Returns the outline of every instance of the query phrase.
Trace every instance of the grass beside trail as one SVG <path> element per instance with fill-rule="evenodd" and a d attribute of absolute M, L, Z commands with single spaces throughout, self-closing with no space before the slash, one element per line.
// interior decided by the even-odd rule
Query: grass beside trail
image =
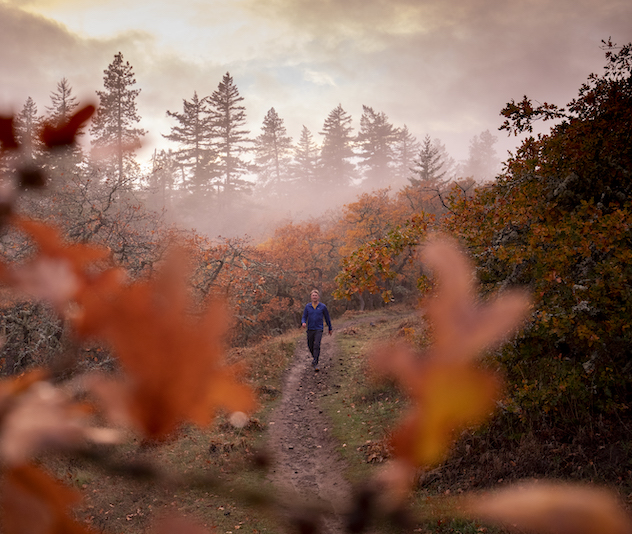
<path fill-rule="evenodd" d="M 79 519 L 99 531 L 136 534 L 149 532 L 154 522 L 174 513 L 192 519 L 210 531 L 224 534 L 251 533 L 278 533 L 282 528 L 262 508 L 244 504 L 246 495 L 252 493 L 265 494 L 271 490 L 264 470 L 256 468 L 258 446 L 264 438 L 264 429 L 271 411 L 280 400 L 283 371 L 289 366 L 298 342 L 303 342 L 302 333 L 297 332 L 264 341 L 256 346 L 232 350 L 229 359 L 245 363 L 248 368 L 247 379 L 259 395 L 261 407 L 244 429 L 236 429 L 220 416 L 211 429 L 199 429 L 193 426 L 183 427 L 177 437 L 164 444 L 143 444 L 136 440 L 118 448 L 111 458 L 114 462 L 133 464 L 135 468 L 118 475 L 79 458 L 43 460 L 58 476 L 81 492 L 83 499 L 76 512 Z M 389 429 L 393 429 L 408 402 L 393 383 L 374 381 L 367 359 L 376 345 L 393 338 L 420 336 L 421 329 L 417 314 L 410 310 L 396 309 L 361 313 L 349 313 L 337 320 L 337 324 L 349 323 L 337 330 L 336 341 L 339 350 L 332 361 L 333 386 L 322 397 L 323 407 L 332 420 L 334 436 L 339 440 L 340 452 L 349 465 L 347 476 L 352 483 L 360 483 L 381 467 L 390 454 L 386 446 Z M 182 486 L 148 480 L 142 476 L 146 464 L 193 480 L 201 475 L 216 482 L 206 487 Z M 479 524 L 447 520 L 430 525 L 419 525 L 417 531 L 445 534 L 456 532 L 469 533 L 481 532 Z"/>
<path fill-rule="evenodd" d="M 269 413 L 281 397 L 282 372 L 288 367 L 295 350 L 297 334 L 292 333 L 265 341 L 256 346 L 232 350 L 228 360 L 243 363 L 248 367 L 247 379 L 258 393 L 261 408 L 243 429 L 234 428 L 221 415 L 210 429 L 201 429 L 191 426 L 183 427 L 177 437 L 163 444 L 148 444 L 135 440 L 114 450 L 109 458 L 110 463 L 127 465 L 121 474 L 116 474 L 96 463 L 75 457 L 70 459 L 47 458 L 42 460 L 59 478 L 80 491 L 83 500 L 76 511 L 78 519 L 94 528 L 105 532 L 138 534 L 148 532 L 153 522 L 173 513 L 190 518 L 211 531 L 222 533 L 238 533 L 280 532 L 280 527 L 260 507 L 246 506 L 244 495 L 264 492 L 268 484 L 265 471 L 257 468 L 258 458 L 257 451 Z M 150 477 L 157 470 L 193 481 L 205 476 L 215 483 L 201 487 L 183 487 Z M 149 465 L 149 478 L 143 476 Z"/>
<path fill-rule="evenodd" d="M 357 312 L 343 316 L 338 322 L 351 323 L 337 331 L 338 356 L 332 363 L 334 387 L 340 393 L 323 396 L 323 405 L 333 423 L 333 433 L 339 441 L 339 451 L 348 464 L 347 478 L 353 483 L 360 483 L 376 473 L 390 456 L 388 445 L 389 432 L 396 426 L 408 403 L 405 395 L 391 382 L 381 380 L 370 370 L 370 355 L 388 340 L 413 340 L 419 347 L 426 344 L 420 319 L 416 312 L 399 309 L 391 311 Z M 458 519 L 440 519 L 429 523 L 419 524 L 415 532 L 438 534 L 496 532 L 477 523 Z M 426 491 L 419 491 L 414 496 L 411 508 L 421 510 L 428 495 Z"/>
<path fill-rule="evenodd" d="M 323 406 L 334 423 L 334 434 L 340 442 L 340 452 L 349 465 L 348 479 L 355 483 L 365 479 L 381 463 L 387 458 L 386 440 L 389 429 L 394 426 L 406 403 L 405 397 L 392 383 L 375 381 L 369 365 L 369 357 L 374 348 L 386 340 L 397 336 L 403 322 L 414 316 L 412 312 L 393 314 L 374 312 L 346 314 L 338 321 L 352 324 L 337 331 L 338 356 L 332 363 L 334 387 L 341 394 L 323 397 Z"/>

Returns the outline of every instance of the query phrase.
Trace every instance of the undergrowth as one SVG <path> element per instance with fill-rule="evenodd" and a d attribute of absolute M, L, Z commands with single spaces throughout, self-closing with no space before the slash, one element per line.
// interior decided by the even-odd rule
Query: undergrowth
<path fill-rule="evenodd" d="M 42 460 L 44 464 L 69 485 L 79 489 L 83 495 L 82 506 L 75 511 L 79 520 L 101 531 L 136 534 L 147 531 L 155 521 L 173 512 L 190 519 L 209 529 L 224 533 L 237 532 L 259 533 L 280 531 L 275 521 L 259 507 L 244 506 L 243 500 L 229 498 L 230 492 L 219 490 L 222 484 L 239 481 L 238 488 L 244 492 L 259 491 L 268 484 L 264 467 L 265 461 L 259 453 L 264 436 L 267 418 L 272 408 L 280 399 L 282 374 L 294 354 L 296 334 L 288 334 L 263 341 L 257 345 L 232 350 L 229 358 L 232 362 L 247 366 L 247 378 L 258 393 L 260 408 L 243 428 L 235 428 L 224 416 L 220 416 L 211 428 L 201 429 L 193 425 L 182 427 L 175 437 L 162 443 L 149 442 L 137 439 L 117 450 L 110 462 L 136 466 L 141 475 L 131 480 L 128 471 L 120 477 L 93 464 L 90 459 L 49 457 Z M 210 475 L 218 483 L 218 491 L 193 485 L 184 487 L 168 483 L 148 483 L 142 477 L 142 470 L 151 465 L 160 467 L 166 473 L 191 477 Z"/>

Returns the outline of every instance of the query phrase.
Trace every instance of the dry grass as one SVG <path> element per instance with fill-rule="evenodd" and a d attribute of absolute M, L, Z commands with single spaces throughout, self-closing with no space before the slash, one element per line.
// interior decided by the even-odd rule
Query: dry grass
<path fill-rule="evenodd" d="M 258 393 L 260 408 L 244 428 L 234 428 L 222 414 L 208 430 L 186 425 L 172 438 L 162 443 L 150 443 L 135 439 L 107 454 L 102 449 L 96 458 L 66 458 L 48 457 L 41 460 L 58 477 L 81 492 L 82 502 L 76 513 L 80 520 L 102 532 L 131 533 L 135 534 L 148 531 L 155 520 L 174 513 L 191 518 L 209 530 L 215 529 L 219 532 L 278 532 L 278 525 L 259 508 L 245 505 L 243 494 L 265 490 L 267 483 L 258 452 L 260 442 L 264 439 L 266 419 L 270 410 L 280 396 L 282 375 L 294 353 L 296 333 L 263 340 L 259 345 L 232 350 L 228 360 L 245 365 L 246 379 Z M 192 481 L 203 479 L 211 484 L 181 484 L 182 479 Z"/>

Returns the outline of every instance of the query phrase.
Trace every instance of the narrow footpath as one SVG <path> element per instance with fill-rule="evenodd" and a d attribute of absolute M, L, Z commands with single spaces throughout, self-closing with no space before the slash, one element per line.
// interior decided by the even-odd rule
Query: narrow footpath
<path fill-rule="evenodd" d="M 326 534 L 342 534 L 344 530 L 344 513 L 348 510 L 351 491 L 350 485 L 343 477 L 345 465 L 336 449 L 336 441 L 331 436 L 331 424 L 320 406 L 322 396 L 340 394 L 333 384 L 332 363 L 337 356 L 334 331 L 334 336 L 324 335 L 321 347 L 320 372 L 315 372 L 311 365 L 311 358 L 304 338 L 299 339 L 292 363 L 286 372 L 281 402 L 270 418 L 270 440 L 268 446 L 275 462 L 271 471 L 271 481 L 284 498 L 332 511 L 321 520 L 320 531 Z"/>

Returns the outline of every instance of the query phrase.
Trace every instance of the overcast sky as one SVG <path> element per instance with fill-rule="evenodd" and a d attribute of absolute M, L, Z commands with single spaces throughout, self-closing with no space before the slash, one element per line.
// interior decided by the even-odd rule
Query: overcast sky
<path fill-rule="evenodd" d="M 406 125 L 420 139 L 427 134 L 442 141 L 456 161 L 465 159 L 470 138 L 487 129 L 499 137 L 498 151 L 502 158 L 517 141 L 496 130 L 502 121 L 498 113 L 505 103 L 526 94 L 536 100 L 566 104 L 591 72 L 601 73 L 605 60 L 600 41 L 611 36 L 619 44 L 632 41 L 632 0 L 140 0 L 0 0 L 0 115 L 19 110 L 28 95 L 33 97 L 42 113 L 57 82 L 66 77 L 81 101 L 95 101 L 95 90 L 102 89 L 103 72 L 119 50 L 133 66 L 141 93 L 137 101 L 147 131 L 145 154 L 154 146 L 169 146 L 160 136 L 169 132 L 170 123 L 165 111 L 182 111 L 182 99 L 210 95 L 228 70 L 243 96 L 252 136 L 258 135 L 265 112 L 274 106 L 295 140 L 305 124 L 317 140 L 326 115 L 339 104 L 352 115 L 357 132 L 363 103 L 385 113 L 396 126 Z"/>

